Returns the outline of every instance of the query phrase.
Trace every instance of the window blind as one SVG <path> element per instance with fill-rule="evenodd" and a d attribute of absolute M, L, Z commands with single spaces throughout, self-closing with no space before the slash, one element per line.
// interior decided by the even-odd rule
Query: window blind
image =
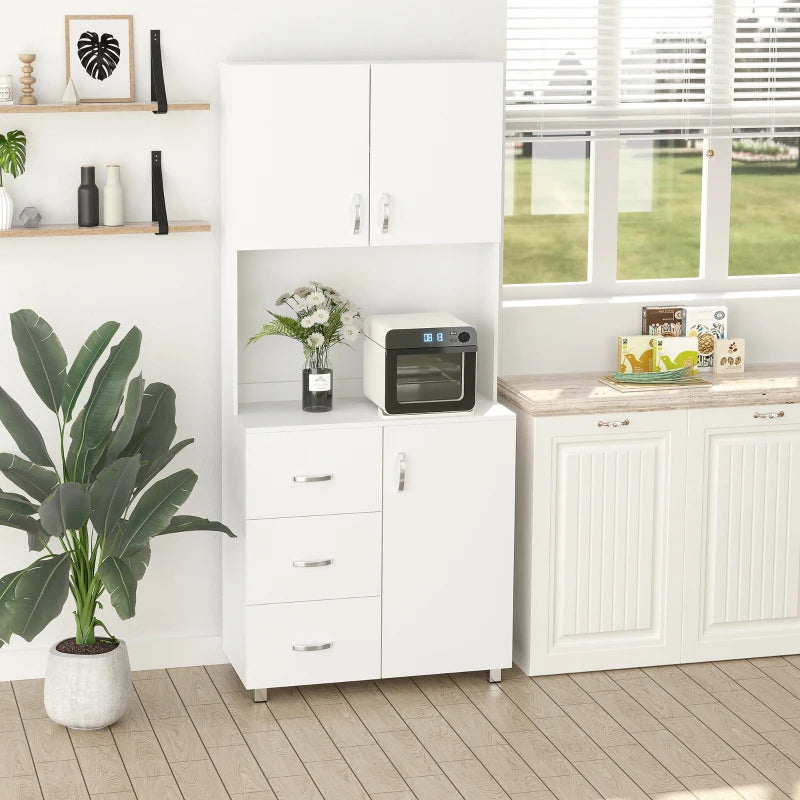
<path fill-rule="evenodd" d="M 800 0 L 561 0 L 509 0 L 507 55 L 507 133 L 517 139 L 555 138 L 584 139 L 698 137 L 710 132 L 716 135 L 788 135 L 800 130 Z"/>

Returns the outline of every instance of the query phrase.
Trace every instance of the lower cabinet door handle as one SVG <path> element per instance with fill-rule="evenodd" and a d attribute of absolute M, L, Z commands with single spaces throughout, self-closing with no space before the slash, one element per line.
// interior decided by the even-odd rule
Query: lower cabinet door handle
<path fill-rule="evenodd" d="M 406 476 L 406 468 L 405 453 L 399 453 L 398 456 L 399 471 L 398 478 L 398 492 L 402 492 L 405 490 Z"/>
<path fill-rule="evenodd" d="M 293 476 L 293 482 L 302 483 L 322 482 L 331 481 L 333 477 L 332 473 L 322 475 L 297 475 Z"/>
<path fill-rule="evenodd" d="M 626 427 L 630 425 L 630 419 L 622 419 L 624 420 L 605 421 L 601 420 L 596 423 L 599 428 L 615 428 Z"/>
<path fill-rule="evenodd" d="M 308 568 L 330 566 L 333 562 L 332 558 L 327 559 L 315 560 L 294 560 L 292 563 L 293 567 L 300 568 Z"/>
<path fill-rule="evenodd" d="M 771 420 L 784 418 L 786 412 L 782 411 L 777 412 L 754 412 L 754 419 L 766 419 Z"/>
<path fill-rule="evenodd" d="M 308 652 L 326 650 L 331 648 L 334 642 L 329 642 L 310 644 L 292 644 L 292 650 L 300 652 Z"/>

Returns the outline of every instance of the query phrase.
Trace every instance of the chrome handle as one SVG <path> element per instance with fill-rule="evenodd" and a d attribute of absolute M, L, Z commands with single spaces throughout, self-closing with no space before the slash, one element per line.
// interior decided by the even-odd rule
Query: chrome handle
<path fill-rule="evenodd" d="M 294 560 L 292 563 L 293 567 L 302 568 L 322 567 L 331 565 L 333 561 L 332 557 L 327 559 L 317 560 Z"/>
<path fill-rule="evenodd" d="M 388 193 L 383 193 L 381 196 L 382 212 L 383 216 L 382 229 L 382 233 L 387 233 L 389 229 L 390 218 L 389 213 L 390 199 Z"/>
<path fill-rule="evenodd" d="M 357 235 L 360 233 L 361 219 L 361 207 L 360 194 L 356 193 L 353 196 L 354 220 L 353 235 Z"/>
<path fill-rule="evenodd" d="M 327 474 L 325 475 L 299 475 L 293 476 L 293 482 L 302 483 L 323 482 L 332 480 L 333 476 L 332 474 Z"/>
<path fill-rule="evenodd" d="M 753 416 L 756 419 L 766 419 L 771 420 L 783 418 L 785 415 L 785 411 L 780 411 L 778 412 L 755 412 Z"/>
<path fill-rule="evenodd" d="M 599 428 L 615 428 L 626 427 L 630 425 L 630 419 L 623 419 L 625 420 L 603 421 L 601 420 L 596 423 Z"/>
<path fill-rule="evenodd" d="M 398 457 L 399 465 L 398 492 L 402 492 L 405 488 L 406 472 L 406 468 L 405 457 L 404 453 L 399 453 Z"/>
<path fill-rule="evenodd" d="M 314 644 L 292 644 L 292 650 L 300 652 L 308 652 L 326 650 L 331 648 L 334 642 L 329 642 Z"/>

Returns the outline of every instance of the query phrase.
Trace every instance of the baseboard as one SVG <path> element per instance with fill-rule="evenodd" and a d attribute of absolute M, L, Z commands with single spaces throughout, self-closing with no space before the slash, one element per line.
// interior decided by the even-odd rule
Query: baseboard
<path fill-rule="evenodd" d="M 193 637 L 147 637 L 126 639 L 132 670 L 138 670 L 188 666 L 222 663 L 227 661 L 222 649 L 222 636 Z M 0 649 L 0 681 L 42 678 L 45 674 L 49 645 L 21 643 L 15 641 L 11 648 L 7 645 Z"/>

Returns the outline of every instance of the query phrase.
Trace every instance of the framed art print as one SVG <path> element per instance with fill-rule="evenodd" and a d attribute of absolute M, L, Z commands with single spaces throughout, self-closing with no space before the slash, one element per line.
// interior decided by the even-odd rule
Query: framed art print
<path fill-rule="evenodd" d="M 81 102 L 134 102 L 133 17 L 129 15 L 67 15 L 65 19 L 66 53 L 66 83 L 72 80 Z"/>

